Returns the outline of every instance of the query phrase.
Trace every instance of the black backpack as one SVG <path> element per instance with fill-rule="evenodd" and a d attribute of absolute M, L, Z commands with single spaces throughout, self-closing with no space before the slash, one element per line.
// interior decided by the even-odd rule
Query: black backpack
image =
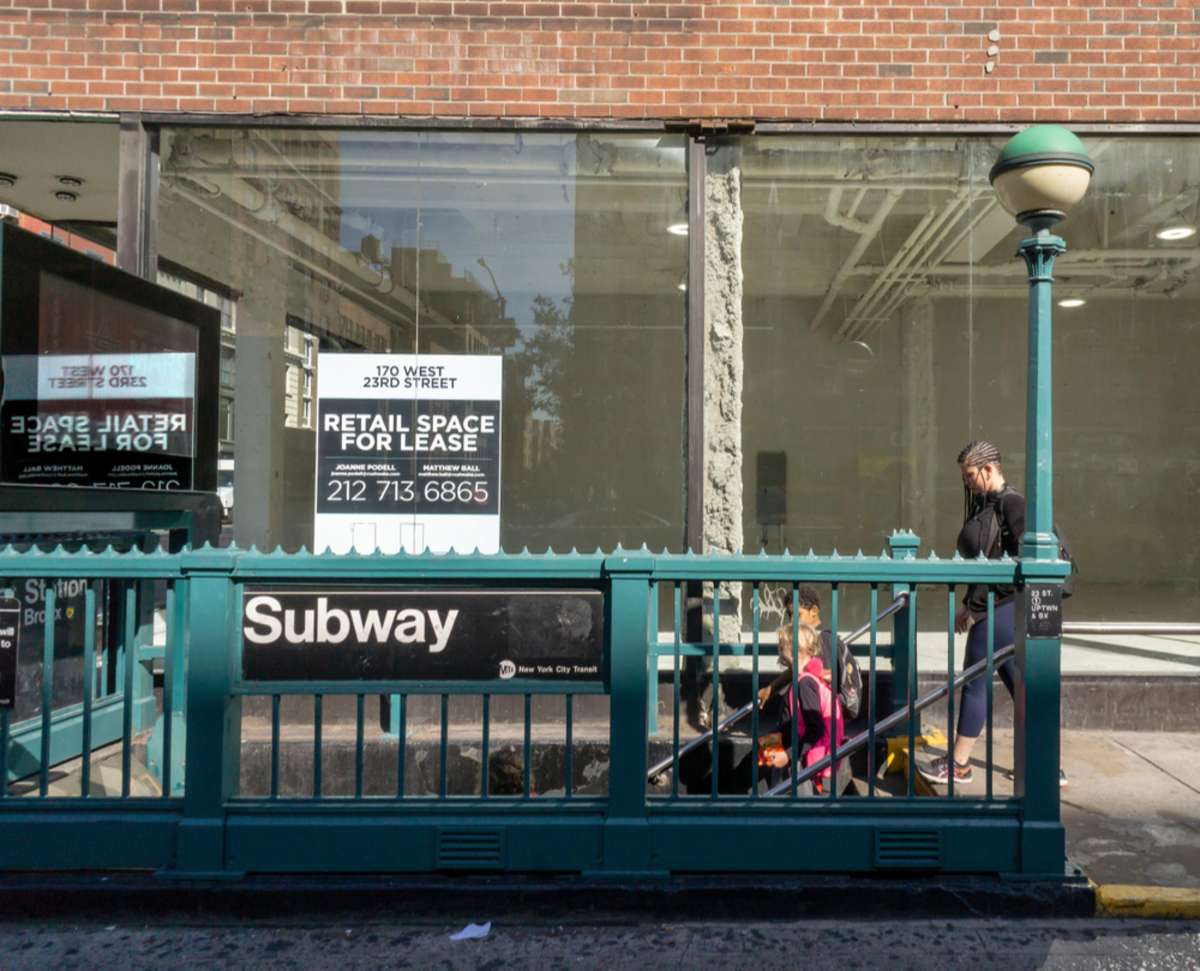
<path fill-rule="evenodd" d="M 1000 512 L 1001 507 L 999 502 L 987 502 L 974 516 L 980 521 L 980 548 L 989 559 L 998 559 L 1006 549 L 1015 547 L 1017 543 L 1011 532 L 1009 525 Z M 1074 575 L 1078 572 L 1078 566 L 1070 550 L 1067 539 L 1060 526 L 1055 522 L 1054 533 L 1059 543 L 1059 558 L 1071 563 L 1071 571 L 1063 582 L 1062 596 L 1065 600 L 1073 595 Z"/>
<path fill-rule="evenodd" d="M 862 679 L 860 667 L 848 644 L 839 638 L 839 682 L 838 696 L 844 719 L 852 720 L 858 717 L 862 704 Z M 826 665 L 832 672 L 831 631 L 821 630 L 821 636 L 823 657 Z"/>

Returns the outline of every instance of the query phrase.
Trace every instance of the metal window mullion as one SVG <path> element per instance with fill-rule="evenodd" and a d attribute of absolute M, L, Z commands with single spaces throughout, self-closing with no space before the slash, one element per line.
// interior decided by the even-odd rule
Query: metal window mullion
<path fill-rule="evenodd" d="M 706 145 L 702 138 L 692 137 L 688 140 L 687 160 L 688 234 L 687 261 L 687 292 L 685 322 L 686 366 L 685 370 L 686 462 L 685 544 L 688 549 L 703 553 L 704 434 L 705 300 L 705 190 L 707 163 Z"/>

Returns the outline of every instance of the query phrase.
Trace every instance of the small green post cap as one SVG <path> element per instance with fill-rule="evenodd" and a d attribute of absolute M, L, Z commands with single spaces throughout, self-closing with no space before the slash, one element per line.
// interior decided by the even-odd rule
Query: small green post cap
<path fill-rule="evenodd" d="M 1037 125 L 1026 129 L 1013 136 L 1005 145 L 990 172 L 989 181 L 994 183 L 998 176 L 1013 169 L 1046 164 L 1075 165 L 1085 169 L 1090 173 L 1094 172 L 1094 165 L 1081 141 L 1074 133 L 1055 125 Z"/>

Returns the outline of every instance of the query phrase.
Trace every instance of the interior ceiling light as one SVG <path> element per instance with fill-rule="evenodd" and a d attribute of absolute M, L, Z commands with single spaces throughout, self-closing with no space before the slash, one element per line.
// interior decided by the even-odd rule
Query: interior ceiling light
<path fill-rule="evenodd" d="M 689 231 L 687 222 L 678 222 L 668 225 L 667 229 L 668 233 L 678 236 L 687 236 Z"/>
<path fill-rule="evenodd" d="M 76 193 L 64 190 L 60 190 L 55 193 L 55 198 L 60 201 L 71 203 L 76 202 L 78 197 Z"/>
<path fill-rule="evenodd" d="M 1079 298 L 1065 298 L 1058 301 L 1058 306 L 1067 309 L 1071 309 L 1080 307 L 1086 304 L 1086 300 Z"/>
<path fill-rule="evenodd" d="M 687 292 L 687 283 L 685 279 L 681 279 L 677 285 L 677 289 L 682 292 Z"/>
<path fill-rule="evenodd" d="M 58 182 L 62 185 L 71 188 L 76 188 L 81 186 L 84 184 L 84 180 L 78 177 L 67 175 L 58 176 Z"/>
<path fill-rule="evenodd" d="M 1197 230 L 1195 226 L 1179 224 L 1165 227 L 1154 234 L 1159 239 L 1165 241 L 1177 241 L 1186 239 L 1196 234 Z"/>
<path fill-rule="evenodd" d="M 14 186 L 17 181 L 17 176 L 6 172 L 0 172 L 0 188 L 5 188 Z"/>

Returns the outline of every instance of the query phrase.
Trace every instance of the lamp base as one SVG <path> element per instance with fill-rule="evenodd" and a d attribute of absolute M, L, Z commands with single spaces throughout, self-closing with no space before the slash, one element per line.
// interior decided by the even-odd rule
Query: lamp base
<path fill-rule="evenodd" d="M 1024 210 L 1016 215 L 1016 221 L 1036 232 L 1046 231 L 1064 219 L 1066 214 L 1063 210 L 1049 209 Z"/>

